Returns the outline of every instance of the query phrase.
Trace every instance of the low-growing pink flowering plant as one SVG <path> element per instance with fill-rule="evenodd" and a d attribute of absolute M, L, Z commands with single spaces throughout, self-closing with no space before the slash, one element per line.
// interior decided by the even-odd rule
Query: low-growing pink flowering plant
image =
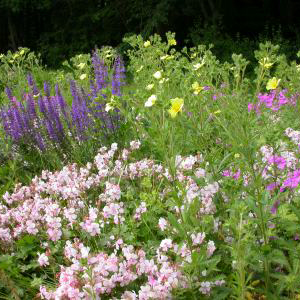
<path fill-rule="evenodd" d="M 12 193 L 5 192 L 0 208 L 0 248 L 9 255 L 14 251 L 17 243 L 23 239 L 31 236 L 40 242 L 39 250 L 33 255 L 41 272 L 44 270 L 53 277 L 53 284 L 49 286 L 45 276 L 40 278 L 39 297 L 43 299 L 99 299 L 104 295 L 121 299 L 169 299 L 180 290 L 192 295 L 210 295 L 226 282 L 221 277 L 217 277 L 216 266 L 220 259 L 215 254 L 218 245 L 213 241 L 214 235 L 210 220 L 217 211 L 213 200 L 219 189 L 218 182 L 207 182 L 202 179 L 205 174 L 202 156 L 176 157 L 176 177 L 171 176 L 168 168 L 149 159 L 135 160 L 132 152 L 139 148 L 140 141 L 132 141 L 128 149 L 119 150 L 115 142 L 110 148 L 102 147 L 92 162 L 81 168 L 75 164 L 69 165 L 57 172 L 43 171 L 41 175 L 34 177 L 28 186 L 16 185 Z M 208 273 L 203 280 L 202 272 Z"/>

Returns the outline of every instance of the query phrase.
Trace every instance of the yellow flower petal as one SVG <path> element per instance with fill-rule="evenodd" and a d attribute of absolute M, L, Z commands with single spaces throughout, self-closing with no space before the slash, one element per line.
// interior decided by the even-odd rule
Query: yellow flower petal
<path fill-rule="evenodd" d="M 173 98 L 175 99 L 171 99 L 171 108 L 168 110 L 172 118 L 176 117 L 177 113 L 181 111 L 184 104 L 184 100 L 181 98 Z"/>
<path fill-rule="evenodd" d="M 145 42 L 144 43 L 144 47 L 146 48 L 150 46 L 151 44 L 149 40 Z"/>
<path fill-rule="evenodd" d="M 267 91 L 268 90 L 276 89 L 278 86 L 280 81 L 281 80 L 276 78 L 276 77 L 274 77 L 268 81 L 266 87 Z"/>
<path fill-rule="evenodd" d="M 170 39 L 169 41 L 168 39 L 168 44 L 171 45 L 177 45 L 177 43 L 175 39 Z"/>
<path fill-rule="evenodd" d="M 176 117 L 178 112 L 176 111 L 171 108 L 171 109 L 168 110 L 168 111 L 173 119 L 174 118 Z"/>

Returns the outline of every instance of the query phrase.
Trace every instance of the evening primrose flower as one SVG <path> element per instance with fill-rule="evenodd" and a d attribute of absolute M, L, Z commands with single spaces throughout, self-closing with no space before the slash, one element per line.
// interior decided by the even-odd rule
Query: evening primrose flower
<path fill-rule="evenodd" d="M 201 68 L 204 64 L 206 62 L 202 61 L 202 63 L 195 63 L 197 64 L 193 65 L 193 69 L 196 71 Z"/>
<path fill-rule="evenodd" d="M 85 67 L 85 63 L 81 63 L 76 66 L 80 69 L 83 69 Z"/>
<path fill-rule="evenodd" d="M 269 63 L 269 59 L 270 58 L 266 57 L 261 60 L 259 62 L 260 65 L 265 68 L 268 69 L 274 64 L 270 62 Z"/>
<path fill-rule="evenodd" d="M 165 55 L 160 57 L 161 61 L 162 60 L 168 59 L 166 58 L 170 55 L 167 54 Z"/>
<path fill-rule="evenodd" d="M 145 107 L 150 107 L 154 105 L 157 100 L 157 96 L 155 95 L 151 95 L 145 103 Z"/>
<path fill-rule="evenodd" d="M 160 57 L 161 60 L 170 60 L 174 58 L 174 57 L 175 56 L 171 55 L 166 54 L 166 55 Z"/>
<path fill-rule="evenodd" d="M 173 45 L 177 45 L 177 43 L 175 39 L 170 39 L 169 41 L 168 39 L 168 43 L 171 47 Z"/>
<path fill-rule="evenodd" d="M 164 84 L 162 83 L 169 81 L 169 78 L 162 78 L 159 82 L 160 84 Z"/>
<path fill-rule="evenodd" d="M 146 86 L 146 90 L 151 90 L 154 86 L 154 84 L 150 84 Z"/>
<path fill-rule="evenodd" d="M 162 77 L 162 72 L 160 71 L 158 71 L 154 73 L 153 76 L 153 77 L 157 79 L 161 79 Z"/>
<path fill-rule="evenodd" d="M 137 73 L 141 71 L 144 67 L 143 65 L 138 69 L 136 71 Z"/>
<path fill-rule="evenodd" d="M 82 74 L 82 76 L 81 74 L 79 78 L 82 80 L 84 80 L 87 76 L 87 74 Z"/>
<path fill-rule="evenodd" d="M 198 82 L 194 82 L 192 85 L 192 89 L 195 90 L 192 92 L 196 95 L 197 95 L 205 88 L 201 86 L 200 86 Z"/>
<path fill-rule="evenodd" d="M 184 100 L 181 98 L 173 98 L 175 99 L 171 99 L 171 107 L 168 111 L 173 119 L 174 118 L 177 116 L 178 112 L 180 112 L 181 111 L 184 104 Z"/>
<path fill-rule="evenodd" d="M 266 87 L 267 91 L 268 90 L 276 89 L 278 86 L 281 79 L 276 79 L 278 78 L 274 77 L 268 81 Z"/>
<path fill-rule="evenodd" d="M 113 109 L 114 109 L 114 107 L 113 103 L 106 103 L 105 110 L 107 112 L 108 112 Z"/>
<path fill-rule="evenodd" d="M 149 40 L 145 42 L 144 43 L 144 47 L 146 48 L 150 46 L 151 44 Z"/>
<path fill-rule="evenodd" d="M 116 107 L 116 103 L 114 95 L 113 95 L 110 100 L 110 102 L 106 103 L 105 110 L 107 112 L 115 108 Z"/>

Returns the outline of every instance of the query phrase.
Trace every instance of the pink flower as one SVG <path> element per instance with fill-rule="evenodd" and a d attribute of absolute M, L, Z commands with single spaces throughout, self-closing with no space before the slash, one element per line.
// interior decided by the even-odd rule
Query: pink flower
<path fill-rule="evenodd" d="M 212 255 L 216 249 L 215 245 L 213 241 L 209 241 L 207 247 L 207 255 L 208 257 L 212 256 Z"/>
<path fill-rule="evenodd" d="M 164 218 L 160 218 L 158 224 L 159 228 L 163 231 L 167 228 L 168 224 L 168 223 Z"/>
<path fill-rule="evenodd" d="M 141 143 L 138 139 L 137 141 L 132 141 L 130 142 L 130 146 L 131 150 L 135 150 L 140 148 Z"/>
<path fill-rule="evenodd" d="M 231 171 L 229 170 L 224 170 L 222 174 L 224 177 L 230 177 L 231 175 Z"/>
<path fill-rule="evenodd" d="M 203 233 L 198 233 L 197 235 L 193 234 L 191 236 L 193 243 L 193 245 L 201 245 L 204 240 L 206 235 L 204 231 Z"/>
<path fill-rule="evenodd" d="M 49 261 L 48 257 L 44 252 L 43 254 L 37 253 L 39 255 L 38 262 L 40 265 L 40 266 L 44 266 L 49 265 Z"/>
<path fill-rule="evenodd" d="M 160 244 L 160 249 L 161 247 L 162 251 L 166 252 L 167 251 L 173 247 L 172 240 L 170 239 L 165 239 L 163 240 L 162 240 Z"/>

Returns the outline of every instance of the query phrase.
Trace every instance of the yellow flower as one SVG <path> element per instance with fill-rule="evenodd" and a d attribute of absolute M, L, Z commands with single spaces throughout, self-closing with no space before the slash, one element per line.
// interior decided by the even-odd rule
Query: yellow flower
<path fill-rule="evenodd" d="M 177 45 L 177 43 L 175 39 L 170 39 L 169 41 L 168 39 L 168 44 L 171 45 Z"/>
<path fill-rule="evenodd" d="M 155 95 L 151 95 L 145 103 L 145 107 L 150 107 L 154 105 L 157 100 L 157 96 Z"/>
<path fill-rule="evenodd" d="M 87 76 L 87 74 L 82 74 L 82 76 L 81 74 L 79 78 L 82 80 L 84 80 Z"/>
<path fill-rule="evenodd" d="M 114 104 L 112 103 L 106 103 L 105 110 L 107 112 L 113 109 L 114 109 Z"/>
<path fill-rule="evenodd" d="M 150 46 L 151 44 L 149 40 L 145 42 L 144 43 L 144 47 L 146 48 Z"/>
<path fill-rule="evenodd" d="M 167 54 L 165 55 L 160 57 L 161 60 L 163 60 L 167 59 L 169 55 Z"/>
<path fill-rule="evenodd" d="M 274 77 L 268 81 L 266 87 L 267 91 L 268 90 L 276 89 L 278 86 L 280 81 L 281 80 L 276 78 L 276 77 Z"/>
<path fill-rule="evenodd" d="M 181 98 L 173 98 L 175 99 L 171 99 L 171 107 L 168 111 L 173 119 L 174 118 L 177 116 L 178 112 L 180 112 L 181 111 L 184 104 L 184 100 Z"/>
<path fill-rule="evenodd" d="M 194 82 L 192 85 L 192 87 L 194 91 L 193 93 L 196 95 L 197 95 L 205 88 L 201 86 L 200 86 L 198 82 Z"/>
<path fill-rule="evenodd" d="M 221 112 L 221 110 L 218 110 L 214 112 L 215 115 L 218 114 L 222 113 Z"/>
<path fill-rule="evenodd" d="M 162 78 L 159 82 L 160 84 L 164 84 L 162 83 L 169 81 L 169 78 Z"/>
<path fill-rule="evenodd" d="M 263 59 L 259 61 L 259 64 L 263 66 L 264 68 L 268 69 L 274 64 L 270 62 L 269 63 L 269 59 L 270 58 L 267 57 L 263 58 Z"/>
<path fill-rule="evenodd" d="M 150 84 L 146 86 L 146 90 L 151 90 L 154 86 L 154 84 Z"/>
<path fill-rule="evenodd" d="M 16 53 L 13 55 L 13 59 L 15 59 L 19 57 L 19 55 L 20 54 Z"/>
<path fill-rule="evenodd" d="M 201 63 L 198 63 L 194 65 L 193 64 L 193 68 L 196 72 L 199 68 L 201 68 L 205 63 L 203 59 Z"/>
<path fill-rule="evenodd" d="M 154 73 L 153 76 L 153 77 L 157 79 L 161 79 L 162 78 L 162 74 L 161 71 L 158 71 Z"/>
<path fill-rule="evenodd" d="M 25 50 L 23 48 L 20 52 L 21 57 L 25 52 Z"/>
<path fill-rule="evenodd" d="M 144 67 L 143 65 L 137 70 L 136 71 L 137 73 L 141 71 Z"/>
<path fill-rule="evenodd" d="M 114 95 L 113 94 L 110 100 L 110 102 L 106 103 L 105 110 L 107 112 L 115 108 L 116 107 L 116 103 Z"/>
<path fill-rule="evenodd" d="M 241 154 L 238 153 L 234 154 L 234 156 L 235 158 L 239 158 L 241 156 L 239 155 Z"/>
<path fill-rule="evenodd" d="M 80 69 L 83 69 L 85 67 L 85 63 L 81 63 L 76 66 Z"/>

